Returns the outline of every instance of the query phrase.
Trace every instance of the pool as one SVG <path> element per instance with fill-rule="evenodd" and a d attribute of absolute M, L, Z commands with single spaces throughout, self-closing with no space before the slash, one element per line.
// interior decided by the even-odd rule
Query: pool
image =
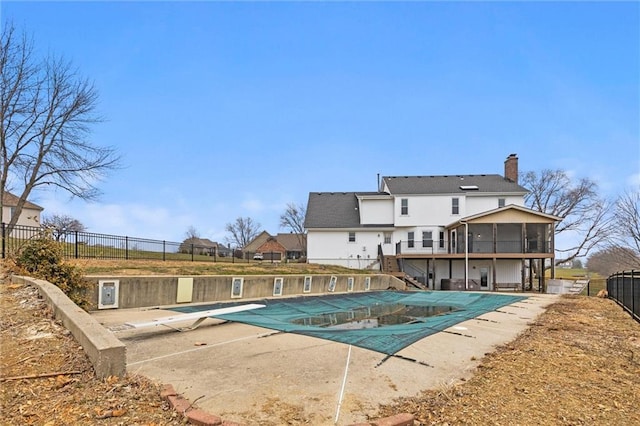
<path fill-rule="evenodd" d="M 408 292 L 404 291 L 373 291 L 373 292 L 339 294 L 261 300 L 267 307 L 260 309 L 216 316 L 217 318 L 285 332 L 305 335 L 352 345 L 391 355 L 423 338 L 502 307 L 527 298 L 527 296 L 469 292 L 433 291 Z M 218 303 L 207 305 L 177 307 L 172 310 L 187 313 L 241 304 Z"/>

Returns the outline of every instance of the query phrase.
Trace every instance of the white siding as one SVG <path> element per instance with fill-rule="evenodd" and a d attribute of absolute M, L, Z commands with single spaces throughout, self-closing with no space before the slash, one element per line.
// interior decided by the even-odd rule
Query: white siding
<path fill-rule="evenodd" d="M 308 249 L 307 257 L 309 263 L 332 264 L 344 266 L 351 268 L 364 269 L 370 269 L 374 267 L 378 267 L 377 256 L 377 252 L 378 244 L 381 244 L 383 240 L 383 231 L 357 231 L 344 229 L 343 231 L 316 231 L 310 230 L 307 235 Z M 348 236 L 349 232 L 356 232 L 356 242 L 348 242 Z"/>
<path fill-rule="evenodd" d="M 365 225 L 370 224 L 394 224 L 394 217 L 393 200 L 391 199 L 384 200 L 374 199 L 362 199 L 360 202 L 360 209 L 359 209 L 361 224 Z"/>
<path fill-rule="evenodd" d="M 498 199 L 503 198 L 505 199 L 505 205 L 513 204 L 521 206 L 524 206 L 524 200 L 523 196 L 486 195 L 470 196 L 466 197 L 466 210 L 465 215 L 472 215 L 499 208 Z"/>

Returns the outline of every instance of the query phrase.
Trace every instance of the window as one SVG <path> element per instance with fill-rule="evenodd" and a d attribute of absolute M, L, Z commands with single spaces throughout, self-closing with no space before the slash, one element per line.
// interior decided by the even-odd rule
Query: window
<path fill-rule="evenodd" d="M 408 248 L 413 248 L 414 246 L 414 232 L 412 231 L 410 232 L 408 232 L 408 245 L 407 243 Z"/>
<path fill-rule="evenodd" d="M 499 198 L 498 201 L 498 207 L 500 208 L 505 206 L 505 198 Z"/>
<path fill-rule="evenodd" d="M 444 248 L 445 246 L 444 236 L 444 232 L 440 231 L 442 232 L 439 232 L 439 248 Z"/>
<path fill-rule="evenodd" d="M 408 199 L 406 198 L 402 198 L 401 201 L 401 215 L 408 215 Z"/>
<path fill-rule="evenodd" d="M 389 232 L 385 232 L 384 235 L 384 244 L 391 244 L 391 240 L 392 234 Z"/>
<path fill-rule="evenodd" d="M 423 248 L 426 248 L 433 247 L 432 232 L 430 231 L 423 231 L 422 234 L 422 244 Z"/>
<path fill-rule="evenodd" d="M 452 198 L 452 214 L 454 215 L 458 215 L 459 213 L 459 198 L 455 197 L 456 198 Z"/>
<path fill-rule="evenodd" d="M 348 242 L 356 242 L 356 236 L 355 232 L 349 232 L 348 235 Z"/>

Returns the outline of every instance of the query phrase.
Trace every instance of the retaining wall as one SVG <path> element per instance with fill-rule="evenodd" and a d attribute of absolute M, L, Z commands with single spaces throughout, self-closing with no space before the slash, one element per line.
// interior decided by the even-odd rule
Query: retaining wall
<path fill-rule="evenodd" d="M 47 281 L 18 276 L 12 276 L 12 282 L 34 286 L 38 289 L 40 294 L 51 308 L 56 319 L 60 320 L 63 324 L 72 334 L 76 340 L 83 348 L 90 360 L 97 376 L 102 379 L 112 376 L 124 376 L 126 372 L 126 358 L 125 345 L 110 332 L 105 329 L 88 313 L 79 307 L 72 301 L 56 286 Z"/>
<path fill-rule="evenodd" d="M 119 308 L 123 309 L 162 306 L 169 306 L 182 303 L 207 303 L 281 297 L 305 295 L 318 295 L 330 293 L 352 292 L 361 292 L 371 290 L 384 290 L 390 288 L 401 290 L 406 288 L 405 283 L 397 278 L 383 274 L 374 274 L 370 275 L 296 275 L 204 276 L 124 276 L 94 275 L 85 277 L 94 284 L 94 292 L 90 298 L 93 305 L 92 309 Z M 102 304 L 99 298 L 99 288 L 101 283 L 109 288 L 117 288 L 114 303 L 104 305 L 105 295 L 102 293 Z M 308 282 L 305 289 L 305 278 Z"/>

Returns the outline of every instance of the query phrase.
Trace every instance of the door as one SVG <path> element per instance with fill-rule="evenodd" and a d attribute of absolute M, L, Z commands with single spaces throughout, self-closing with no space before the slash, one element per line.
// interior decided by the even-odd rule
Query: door
<path fill-rule="evenodd" d="M 489 288 L 489 268 L 484 267 L 480 267 L 480 284 L 481 290 L 488 290 Z"/>

